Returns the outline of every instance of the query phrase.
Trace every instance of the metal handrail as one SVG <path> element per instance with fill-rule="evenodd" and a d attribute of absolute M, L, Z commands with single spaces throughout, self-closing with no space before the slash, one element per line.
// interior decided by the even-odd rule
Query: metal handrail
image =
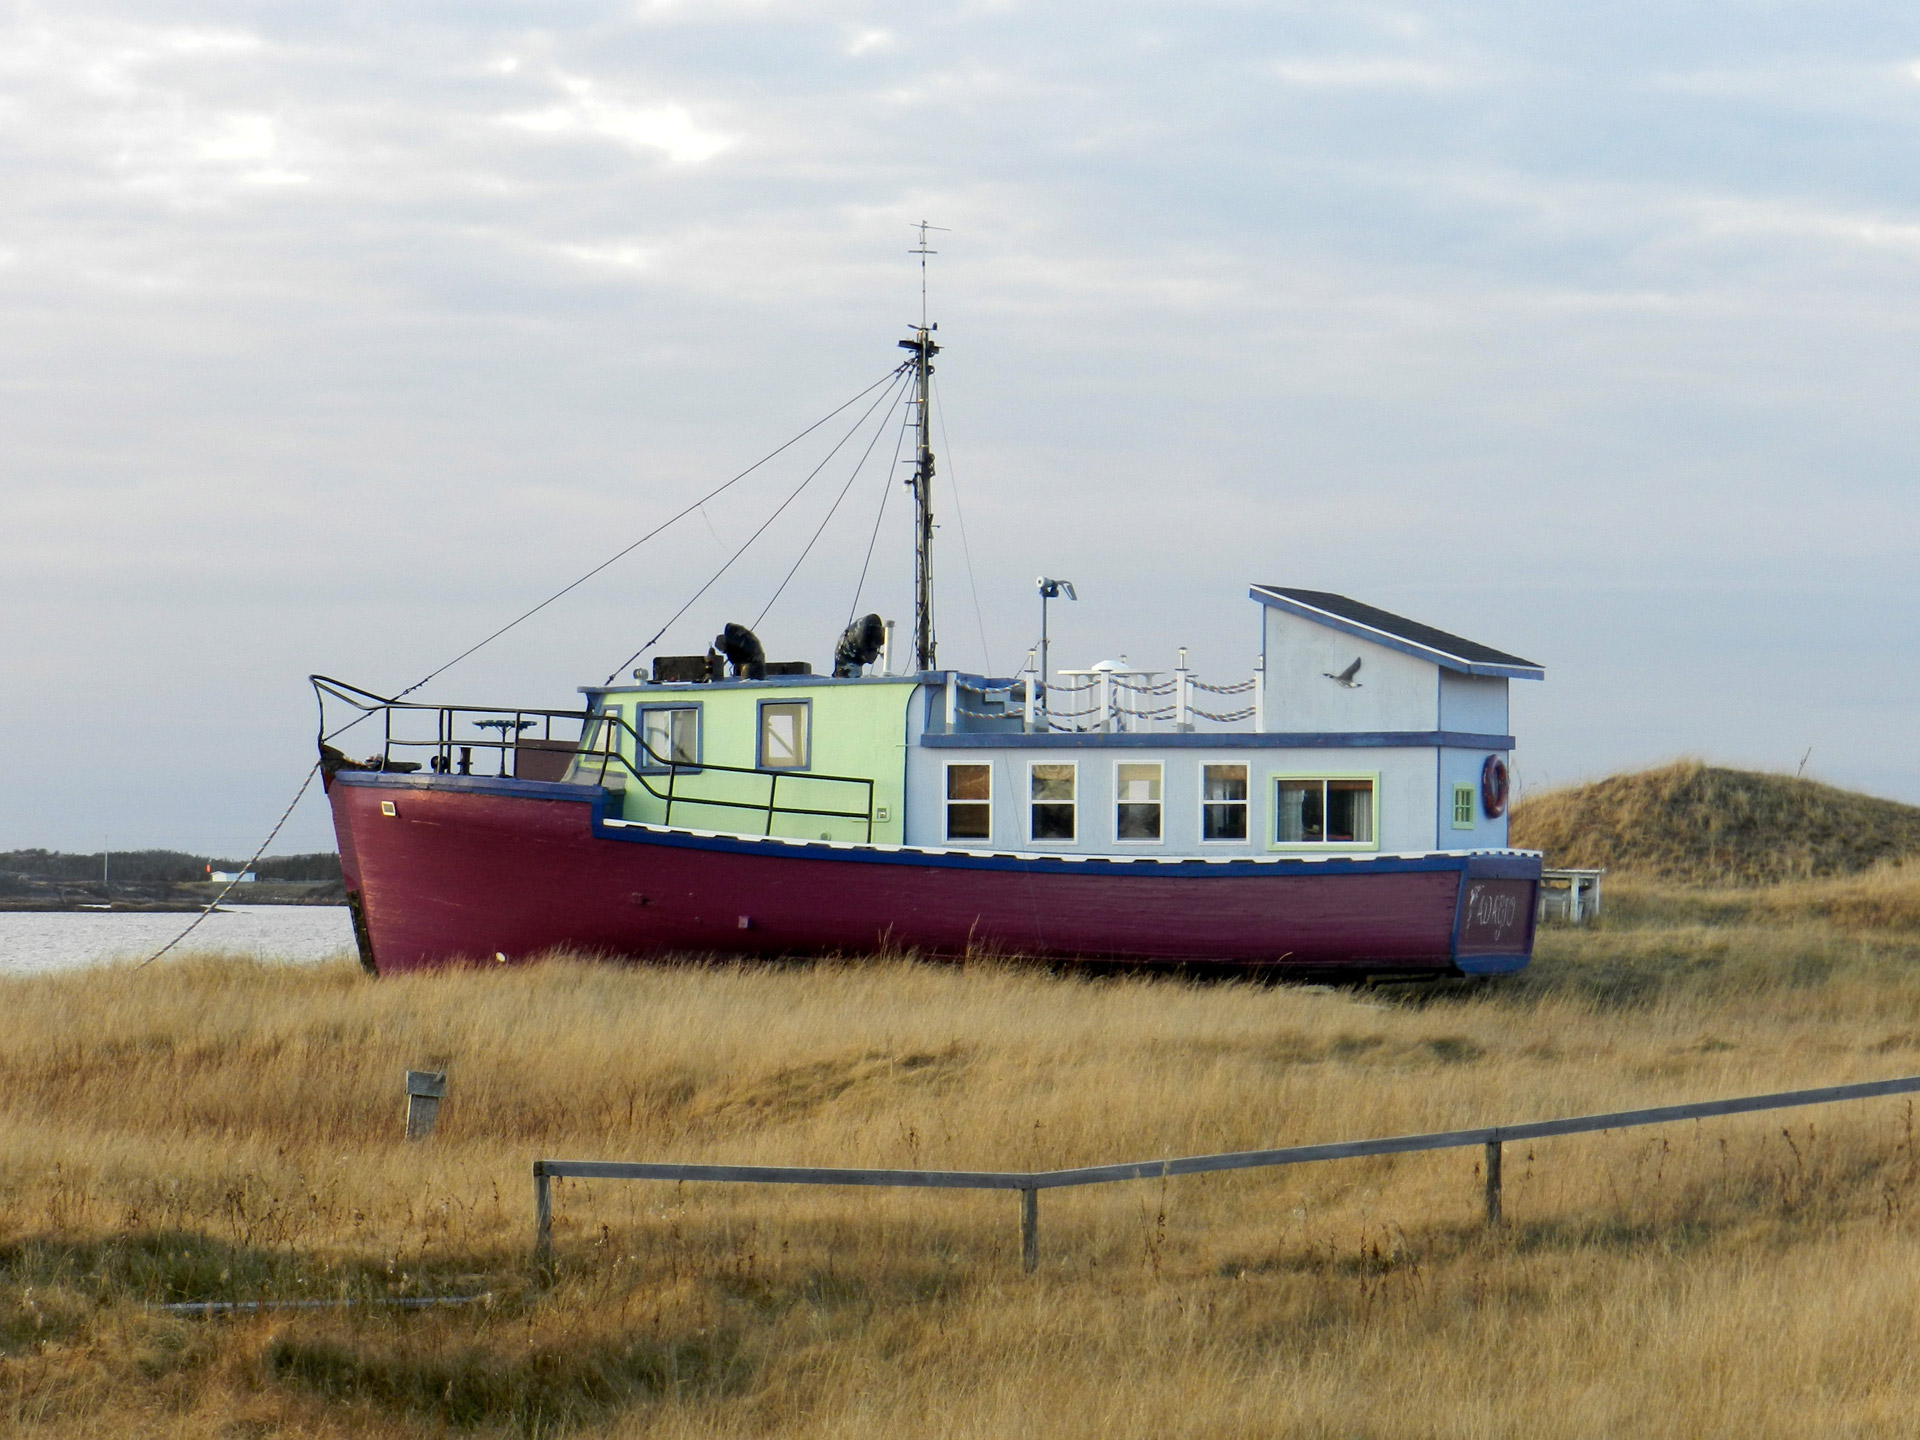
<path fill-rule="evenodd" d="M 432 749 L 436 762 L 433 773 L 452 773 L 455 749 L 500 750 L 500 775 L 505 777 L 508 750 L 517 750 L 521 730 L 544 722 L 543 740 L 551 741 L 554 720 L 579 722 L 581 729 L 573 751 L 576 757 L 598 757 L 601 784 L 615 761 L 650 796 L 665 803 L 663 823 L 670 824 L 674 804 L 749 810 L 766 815 L 763 834 L 770 836 L 775 815 L 864 821 L 868 844 L 873 839 L 874 781 L 870 778 L 703 762 L 693 765 L 660 755 L 618 712 L 433 704 L 388 698 L 327 676 L 309 675 L 320 709 L 319 743 L 324 754 L 332 747 L 327 743 L 374 713 L 382 713 L 384 728 L 380 769 L 392 766 L 394 748 Z M 780 778 L 797 775 L 806 781 L 864 786 L 865 810 L 839 810 L 777 804 Z M 763 776 L 769 781 L 766 802 L 677 794 L 678 777 L 682 771 Z M 513 716 L 512 721 L 503 721 L 500 741 L 463 741 L 453 736 L 457 715 Z M 415 741 L 393 735 L 394 711 L 436 712 L 435 738 Z M 363 713 L 331 734 L 326 729 L 326 696 L 330 696 Z M 645 756 L 652 768 L 638 768 L 614 740 L 616 730 L 632 738 L 634 754 Z M 656 789 L 652 778 L 662 772 L 667 775 L 666 791 Z M 607 744 L 595 743 L 604 734 Z"/>

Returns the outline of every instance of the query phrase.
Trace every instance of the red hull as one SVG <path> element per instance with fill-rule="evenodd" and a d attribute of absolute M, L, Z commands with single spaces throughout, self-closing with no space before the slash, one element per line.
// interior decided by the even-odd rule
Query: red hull
<path fill-rule="evenodd" d="M 1405 972 L 1505 971 L 1523 967 L 1531 948 L 1538 857 L 1506 852 L 1318 860 L 1111 862 L 741 839 L 600 823 L 598 790 L 537 782 L 343 772 L 331 778 L 329 792 L 364 959 L 383 973 L 566 949 L 609 955 L 866 953 L 884 946 L 942 956 L 987 951 L 1038 957 L 1274 965 L 1306 971 Z"/>

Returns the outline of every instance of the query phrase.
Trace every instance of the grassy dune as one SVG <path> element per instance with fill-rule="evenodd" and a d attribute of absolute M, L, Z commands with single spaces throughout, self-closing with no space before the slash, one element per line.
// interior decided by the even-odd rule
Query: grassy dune
<path fill-rule="evenodd" d="M 556 1196 L 557 1282 L 537 1286 L 528 1271 L 534 1156 L 985 1168 L 1052 1166 L 1450 1127 L 1920 1072 L 1920 877 L 1894 871 L 1849 882 L 1723 894 L 1621 888 L 1603 929 L 1544 934 L 1533 973 L 1500 986 L 1342 992 L 925 966 L 901 959 L 786 969 L 545 967 L 373 982 L 346 962 L 305 970 L 219 960 L 0 983 L 0 1429 L 12 1436 L 541 1435 L 1494 1437 L 1906 1435 L 1920 1406 L 1920 1123 L 1899 1100 L 1511 1147 L 1504 1234 L 1484 1233 L 1473 1150 L 1042 1195 L 1040 1274 L 1020 1275 L 1015 1196 L 562 1183 Z M 490 1303 L 437 1313 L 362 1309 L 203 1321 L 152 1313 L 161 1299 L 478 1294 Z M 422 1146 L 401 1141 L 401 1071 L 429 1064 L 451 1072 L 439 1133 Z"/>
<path fill-rule="evenodd" d="M 1510 833 L 1514 845 L 1544 851 L 1550 865 L 1605 868 L 1645 880 L 1694 885 L 1762 885 L 1858 874 L 1892 862 L 1920 858 L 1920 807 L 1785 775 L 1735 770 L 1691 761 L 1527 795 L 1514 804 Z"/>

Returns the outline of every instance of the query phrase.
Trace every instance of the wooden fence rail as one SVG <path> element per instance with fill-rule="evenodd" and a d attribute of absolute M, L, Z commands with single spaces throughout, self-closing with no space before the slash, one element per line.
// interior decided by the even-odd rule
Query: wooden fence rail
<path fill-rule="evenodd" d="M 1039 1190 L 1476 1146 L 1485 1147 L 1485 1205 L 1488 1225 L 1501 1223 L 1502 1150 L 1505 1143 L 1919 1092 L 1920 1076 L 1894 1079 L 1464 1130 L 1037 1172 L 949 1171 L 540 1160 L 533 1161 L 536 1221 L 535 1262 L 545 1271 L 551 1264 L 551 1180 L 558 1178 L 1004 1190 L 1020 1191 L 1023 1269 L 1031 1273 L 1038 1265 L 1037 1200 Z"/>

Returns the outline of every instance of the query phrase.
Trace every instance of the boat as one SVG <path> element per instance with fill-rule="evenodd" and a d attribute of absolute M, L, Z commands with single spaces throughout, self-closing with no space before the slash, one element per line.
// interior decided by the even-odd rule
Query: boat
<path fill-rule="evenodd" d="M 1253 583 L 1261 636 L 1252 676 L 1210 685 L 1185 662 L 1154 672 L 1121 661 L 1053 671 L 1045 637 L 1046 602 L 1072 587 L 1042 577 L 1042 642 L 1018 674 L 992 677 L 939 666 L 933 620 L 933 457 L 929 381 L 940 346 L 923 315 L 897 373 L 913 441 L 915 600 L 910 648 L 896 656 L 893 627 L 873 613 L 847 627 L 827 674 L 804 662 L 769 662 L 752 632 L 730 623 L 704 655 L 657 655 L 626 678 L 583 687 L 579 703 L 555 708 L 427 703 L 316 675 L 322 766 L 361 963 L 380 974 L 464 964 L 514 964 L 557 952 L 616 959 L 904 954 L 950 959 L 996 956 L 1066 964 L 1247 968 L 1312 977 L 1432 977 L 1513 973 L 1531 957 L 1542 856 L 1508 847 L 1508 683 L 1545 677 L 1536 663 L 1332 592 Z M 374 754 L 349 759 L 345 731 L 380 737 Z"/>

